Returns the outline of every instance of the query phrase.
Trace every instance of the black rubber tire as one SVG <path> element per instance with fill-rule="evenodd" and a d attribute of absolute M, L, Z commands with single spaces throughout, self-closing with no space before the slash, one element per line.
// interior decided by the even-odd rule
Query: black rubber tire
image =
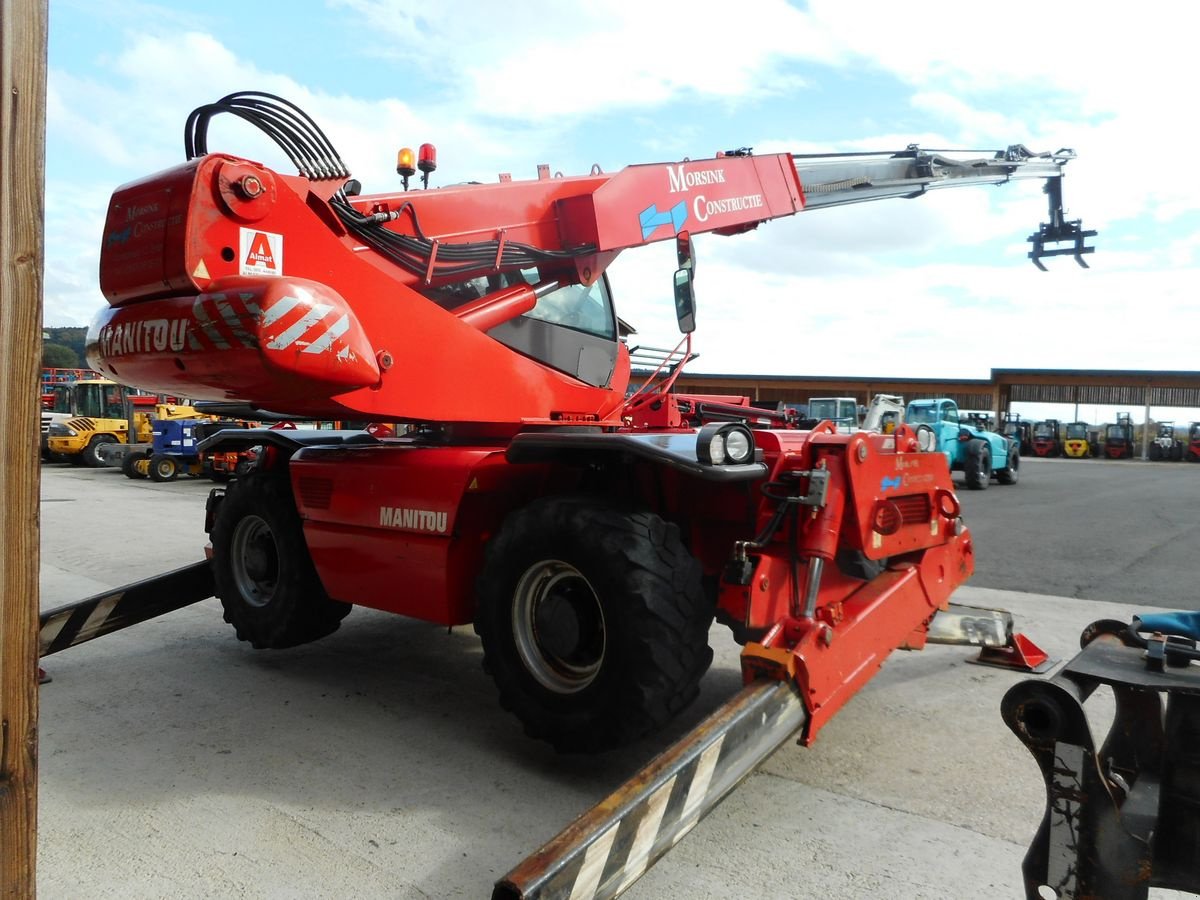
<path fill-rule="evenodd" d="M 116 436 L 106 434 L 99 434 L 92 437 L 79 455 L 79 464 L 92 468 L 100 468 L 107 465 L 99 456 L 99 448 L 105 444 L 117 442 Z"/>
<path fill-rule="evenodd" d="M 874 560 L 867 558 L 863 551 L 842 549 L 835 554 L 835 563 L 838 569 L 847 576 L 870 582 L 884 571 L 888 563 L 888 559 Z"/>
<path fill-rule="evenodd" d="M 134 480 L 146 478 L 149 470 L 139 470 L 138 463 L 143 460 L 149 460 L 150 454 L 146 452 L 128 453 L 122 461 L 121 470 L 126 477 Z"/>
<path fill-rule="evenodd" d="M 226 622 L 233 625 L 238 639 L 249 642 L 255 649 L 282 649 L 317 640 L 336 631 L 353 605 L 328 598 L 310 557 L 287 477 L 271 473 L 259 473 L 231 482 L 218 509 L 211 534 L 214 579 Z"/>
<path fill-rule="evenodd" d="M 1175 443 L 1170 452 L 1170 459 L 1173 461 L 1181 461 L 1183 456 L 1183 449 L 1181 445 Z"/>
<path fill-rule="evenodd" d="M 1156 443 L 1151 443 L 1148 450 L 1148 456 L 1151 461 L 1160 461 L 1163 457 L 1162 447 Z"/>
<path fill-rule="evenodd" d="M 149 476 L 152 481 L 160 483 L 173 481 L 177 478 L 180 469 L 178 461 L 174 457 L 164 454 L 153 454 L 149 460 Z"/>
<path fill-rule="evenodd" d="M 529 737 L 550 742 L 559 752 L 598 752 L 631 742 L 661 726 L 697 697 L 699 682 L 713 658 L 707 639 L 715 608 L 703 588 L 701 567 L 684 546 L 676 526 L 649 512 L 623 512 L 588 498 L 543 498 L 511 514 L 489 546 L 478 582 L 475 629 L 482 641 L 486 667 L 498 686 L 502 706 L 517 716 Z"/>
<path fill-rule="evenodd" d="M 1019 445 L 1015 442 L 1010 442 L 1008 450 L 1008 464 L 1004 469 L 996 470 L 995 475 L 999 484 L 1004 485 L 1014 485 L 1018 482 L 1020 462 Z"/>
<path fill-rule="evenodd" d="M 984 439 L 976 438 L 969 441 L 965 450 L 964 469 L 966 485 L 970 490 L 985 490 L 989 485 L 992 471 L 990 447 Z"/>

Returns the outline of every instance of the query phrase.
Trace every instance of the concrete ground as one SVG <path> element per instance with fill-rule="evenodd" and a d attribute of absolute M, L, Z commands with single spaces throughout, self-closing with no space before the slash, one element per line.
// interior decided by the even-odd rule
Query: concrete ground
<path fill-rule="evenodd" d="M 54 682 L 41 687 L 38 888 L 40 898 L 414 898 L 489 897 L 494 881 L 739 689 L 738 649 L 723 628 L 713 628 L 716 659 L 696 704 L 665 734 L 600 758 L 562 757 L 523 736 L 517 722 L 500 709 L 470 628 L 443 629 L 359 608 L 326 640 L 290 651 L 256 652 L 236 640 L 211 600 L 45 659 Z M 1020 863 L 1043 812 L 1044 789 L 1034 761 L 999 718 L 1001 696 L 1026 674 L 967 664 L 976 654 L 967 648 L 933 646 L 920 653 L 897 653 L 808 748 L 785 745 L 625 895 L 631 898 L 942 898 L 1023 896 Z M 201 558 L 205 482 L 130 482 L 117 472 L 45 467 L 42 484 L 42 608 L 46 609 Z M 1074 655 L 1080 629 L 1098 617 L 1128 619 L 1132 606 L 965 586 L 956 601 L 1010 609 L 1020 629 L 1060 660 Z"/>

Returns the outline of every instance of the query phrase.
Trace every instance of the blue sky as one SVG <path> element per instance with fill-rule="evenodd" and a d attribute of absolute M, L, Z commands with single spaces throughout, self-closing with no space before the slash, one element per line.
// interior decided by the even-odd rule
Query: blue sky
<path fill-rule="evenodd" d="M 361 0 L 162 3 L 54 0 L 51 5 L 47 132 L 45 323 L 86 325 L 101 305 L 96 268 L 107 199 L 117 185 L 183 161 L 182 125 L 191 109 L 238 89 L 272 91 L 297 103 L 321 124 L 368 193 L 396 190 L 395 151 L 400 145 L 437 144 L 440 167 L 431 184 L 535 175 L 538 162 L 568 174 L 698 156 L 748 144 L 760 152 L 900 149 L 907 145 L 998 149 L 1017 142 L 1039 151 L 1072 146 L 1080 156 L 1066 167 L 1066 213 L 1101 231 L 1089 271 L 1061 258 L 1042 274 L 1027 261 L 1025 239 L 1046 216 L 1038 183 L 952 190 L 911 201 L 899 200 L 803 213 L 738 237 L 698 236 L 698 372 L 986 377 L 992 367 L 1200 368 L 1187 340 L 1200 331 L 1196 298 L 1200 186 L 1186 175 L 1194 130 L 1187 95 L 1200 3 L 1156 3 L 1154 16 L 1131 16 L 1129 4 L 1069 2 L 1014 9 L 983 3 L 941 8 L 883 2 L 744 0 L 736 4 L 659 2 L 450 2 L 422 4 Z M 664 244 L 625 253 L 610 270 L 619 310 L 646 344 L 674 344 L 670 286 L 674 250 Z M 290 167 L 254 132 L 225 116 L 210 131 L 209 147 Z"/>

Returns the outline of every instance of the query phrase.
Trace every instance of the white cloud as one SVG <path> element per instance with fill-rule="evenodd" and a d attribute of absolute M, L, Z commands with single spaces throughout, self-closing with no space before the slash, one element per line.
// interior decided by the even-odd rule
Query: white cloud
<path fill-rule="evenodd" d="M 739 99 L 796 88 L 796 81 L 778 71 L 778 62 L 802 52 L 808 59 L 831 60 L 832 56 L 805 13 L 781 0 L 748 0 L 733 10 L 725 6 L 683 5 L 656 0 L 560 3 L 553 0 L 532 0 L 516 4 L 428 4 L 417 9 L 403 0 L 342 0 L 341 5 L 364 17 L 373 32 L 391 39 L 374 45 L 373 52 L 388 53 L 437 76 L 453 98 L 475 114 L 531 121 L 554 118 L 583 119 L 613 108 L 635 110 L 669 102 L 683 94 Z"/>

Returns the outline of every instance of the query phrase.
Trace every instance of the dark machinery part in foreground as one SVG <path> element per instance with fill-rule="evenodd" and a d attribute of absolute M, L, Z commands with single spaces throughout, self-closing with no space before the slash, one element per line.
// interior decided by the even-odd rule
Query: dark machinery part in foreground
<path fill-rule="evenodd" d="M 1091 624 L 1081 635 L 1082 651 L 1051 679 L 1022 681 L 1008 691 L 1001 706 L 1004 720 L 1035 757 L 1045 780 L 1048 801 L 1043 819 L 1022 866 L 1028 900 L 1103 898 L 1107 900 L 1144 900 L 1153 886 L 1200 894 L 1200 678 L 1200 670 L 1190 663 L 1200 658 L 1196 646 L 1200 613 L 1174 613 L 1135 618 L 1132 625 L 1106 620 Z M 1109 686 L 1116 698 L 1116 712 L 1104 743 L 1097 748 L 1083 706 L 1099 686 Z"/>

